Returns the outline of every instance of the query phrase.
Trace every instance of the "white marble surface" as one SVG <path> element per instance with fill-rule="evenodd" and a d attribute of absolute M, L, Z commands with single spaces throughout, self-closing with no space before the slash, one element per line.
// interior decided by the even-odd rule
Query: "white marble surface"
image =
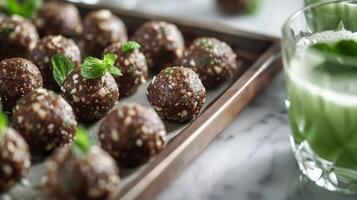
<path fill-rule="evenodd" d="M 290 132 L 287 120 L 287 115 L 283 106 L 284 96 L 284 83 L 282 73 L 230 124 L 221 134 L 192 164 L 157 197 L 158 200 L 184 200 L 188 199 L 199 200 L 204 199 L 273 200 L 296 200 L 335 199 L 341 200 L 356 199 L 357 197 L 345 196 L 324 191 L 307 182 L 300 175 L 289 144 L 289 136 Z M 223 23 L 247 30 L 276 36 L 280 36 L 280 28 L 287 17 L 303 5 L 302 0 L 263 0 L 259 12 L 252 16 L 226 17 L 217 12 L 212 0 L 138 0 L 139 5 L 135 8 L 159 14 L 185 17 L 189 20 L 201 20 L 213 23 Z M 106 0 L 107 3 L 117 2 L 114 0 Z"/>

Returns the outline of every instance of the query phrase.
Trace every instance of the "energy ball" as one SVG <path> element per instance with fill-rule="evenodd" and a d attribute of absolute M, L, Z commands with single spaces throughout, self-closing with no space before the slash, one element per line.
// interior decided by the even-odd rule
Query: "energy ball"
<path fill-rule="evenodd" d="M 0 27 L 0 60 L 7 58 L 20 57 L 28 57 L 28 55 L 35 47 L 39 37 L 36 29 L 34 25 L 29 21 L 19 16 L 12 16 L 10 17 L 5 17 L 1 20 Z"/>
<path fill-rule="evenodd" d="M 114 53 L 118 58 L 115 64 L 116 67 L 121 70 L 122 76 L 114 77 L 117 84 L 120 92 L 122 96 L 129 96 L 135 93 L 140 85 L 143 83 L 145 83 L 148 77 L 148 68 L 146 60 L 144 55 L 137 49 L 130 51 L 122 51 L 122 43 L 114 43 L 105 49 L 103 54 L 110 53 Z"/>
<path fill-rule="evenodd" d="M 216 0 L 216 2 L 219 8 L 224 12 L 228 14 L 241 13 L 247 10 L 252 2 L 257 0 Z"/>
<path fill-rule="evenodd" d="M 60 96 L 50 91 L 43 89 L 38 89 L 30 93 L 20 99 L 14 109 L 12 117 L 12 127 L 18 131 L 25 139 L 29 145 L 32 152 L 41 153 L 48 153 L 56 148 L 71 144 L 74 138 L 77 123 L 71 106 Z"/>
<path fill-rule="evenodd" d="M 112 13 L 108 10 L 97 10 L 99 11 L 94 11 L 85 16 L 83 24 L 84 29 L 83 34 L 83 42 L 84 48 L 87 54 L 97 57 L 100 56 L 104 49 L 109 45 L 116 42 L 123 42 L 127 41 L 127 31 L 125 26 L 121 19 Z"/>
<path fill-rule="evenodd" d="M 119 97 L 119 91 L 117 85 L 113 76 L 108 73 L 106 73 L 101 77 L 97 79 L 87 79 L 82 76 L 80 68 L 71 71 L 66 78 L 61 89 L 61 94 L 69 103 L 73 108 L 75 114 L 79 121 L 85 122 L 94 120 L 98 119 L 102 117 L 112 108 L 116 105 Z"/>
<path fill-rule="evenodd" d="M 153 68 L 159 71 L 162 69 L 172 65 L 176 59 L 178 59 L 182 57 L 184 50 L 184 42 L 183 37 L 181 33 L 175 25 L 162 21 L 152 21 L 144 24 L 135 32 L 133 39 L 141 45 L 141 49 L 146 57 L 148 64 L 149 68 Z"/>
<path fill-rule="evenodd" d="M 9 58 L 11 59 L 6 59 L 0 62 L 0 97 L 2 106 L 5 111 L 10 113 L 12 109 L 15 105 L 18 100 L 25 95 L 37 89 L 42 87 L 42 77 L 40 72 L 38 68 L 31 62 L 25 59 L 21 58 Z"/>
<path fill-rule="evenodd" d="M 114 160 L 110 156 L 110 155 L 97 146 L 92 146 L 88 153 L 85 155 L 78 155 L 69 148 L 65 148 L 61 149 L 51 156 L 51 157 L 47 163 L 47 182 L 46 187 L 52 197 L 59 200 L 63 199 L 80 200 L 84 199 L 89 200 L 109 199 L 114 190 L 119 186 L 119 180 L 118 169 Z"/>
<path fill-rule="evenodd" d="M 76 38 L 81 34 L 82 30 L 82 24 L 78 9 L 73 5 L 69 3 L 57 2 L 51 1 L 45 3 L 34 17 L 33 21 L 37 28 L 41 36 L 52 35 L 62 35 L 71 38 Z"/>
<path fill-rule="evenodd" d="M 20 180 L 25 176 L 26 176 L 29 170 L 30 164 L 30 155 L 27 143 L 25 141 L 14 129 L 9 128 L 5 128 L 2 133 L 0 140 L 0 152 L 1 150 L 0 157 L 0 192 L 7 190 Z"/>
<path fill-rule="evenodd" d="M 184 54 L 183 58 L 176 63 L 181 66 L 187 67 L 193 69 L 199 76 L 203 84 L 206 88 L 210 88 L 214 87 L 227 80 L 233 77 L 237 73 L 238 69 L 236 59 L 236 55 L 233 51 L 231 47 L 224 42 L 218 40 L 214 38 L 197 38 L 189 48 Z"/>
<path fill-rule="evenodd" d="M 99 137 L 102 148 L 112 155 L 122 168 L 123 167 L 130 168 L 138 166 L 147 162 L 151 158 L 160 152 L 165 146 L 165 139 L 166 131 L 163 123 L 154 110 L 135 104 L 127 104 L 120 108 L 121 109 L 114 110 L 106 116 L 100 126 L 99 133 Z"/>
<path fill-rule="evenodd" d="M 180 67 L 171 67 L 163 70 L 154 78 L 148 87 L 147 92 L 147 97 L 149 101 L 161 118 L 178 122 L 184 122 L 192 119 L 200 112 L 201 108 L 205 101 L 206 91 L 197 74 L 192 70 L 188 68 Z"/>
<path fill-rule="evenodd" d="M 47 36 L 43 38 L 39 41 L 34 49 L 31 54 L 31 58 L 32 60 L 40 70 L 42 74 L 44 81 L 45 85 L 55 89 L 59 87 L 53 78 L 51 60 L 52 56 L 58 53 L 60 53 L 64 55 L 77 65 L 79 65 L 81 61 L 81 55 L 79 47 L 75 43 L 72 39 L 66 38 L 60 35 L 53 36 Z"/>

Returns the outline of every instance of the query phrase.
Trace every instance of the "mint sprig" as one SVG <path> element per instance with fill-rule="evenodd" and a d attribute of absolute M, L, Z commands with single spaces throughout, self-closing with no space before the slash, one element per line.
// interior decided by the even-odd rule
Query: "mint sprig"
<path fill-rule="evenodd" d="M 130 52 L 136 49 L 139 49 L 141 47 L 140 44 L 136 43 L 138 42 L 133 41 L 129 41 L 127 42 L 126 42 L 122 45 L 121 50 L 123 52 Z"/>
<path fill-rule="evenodd" d="M 120 70 L 116 67 L 114 65 L 117 58 L 116 54 L 111 53 L 107 53 L 109 54 L 105 54 L 103 60 L 101 60 L 97 58 L 91 57 L 87 57 L 84 61 L 81 68 L 81 74 L 84 78 L 89 79 L 96 79 L 102 77 L 105 73 L 109 73 L 113 75 L 114 76 L 121 76 L 122 74 Z"/>
<path fill-rule="evenodd" d="M 24 0 L 20 2 L 21 1 L 15 0 L 5 0 L 5 10 L 11 15 L 20 15 L 24 17 L 29 18 L 42 6 L 43 2 L 43 0 Z"/>
<path fill-rule="evenodd" d="M 4 130 L 7 126 L 8 128 L 8 120 L 6 115 L 2 110 L 2 108 L 0 108 L 0 139 L 4 133 Z"/>
<path fill-rule="evenodd" d="M 81 126 L 78 126 L 76 130 L 76 133 L 74 145 L 73 144 L 72 149 L 76 154 L 81 156 L 87 154 L 90 149 L 92 144 L 91 143 L 89 136 L 86 130 L 86 129 Z"/>
<path fill-rule="evenodd" d="M 333 43 L 318 43 L 311 46 L 309 48 L 320 53 L 326 54 L 327 58 L 324 63 L 319 66 L 318 69 L 324 69 L 330 72 L 334 73 L 353 70 L 353 71 L 357 70 L 357 61 L 356 63 L 357 55 L 357 41 L 353 40 L 340 40 L 340 41 Z"/>
<path fill-rule="evenodd" d="M 62 86 L 63 83 L 70 71 L 74 69 L 76 65 L 67 57 L 63 54 L 58 53 L 58 54 L 53 55 L 51 59 L 52 69 L 52 73 L 55 80 L 59 86 Z"/>

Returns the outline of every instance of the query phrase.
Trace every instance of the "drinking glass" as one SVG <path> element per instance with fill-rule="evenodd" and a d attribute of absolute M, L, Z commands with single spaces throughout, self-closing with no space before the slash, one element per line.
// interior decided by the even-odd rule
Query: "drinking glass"
<path fill-rule="evenodd" d="M 324 42 L 331 43 L 344 39 L 357 40 L 357 11 L 357 1 L 334 1 L 322 2 L 310 5 L 295 13 L 288 19 L 283 28 L 283 34 L 282 47 L 287 96 L 286 105 L 288 110 L 289 122 L 292 130 L 291 141 L 296 159 L 303 174 L 319 186 L 331 191 L 338 191 L 346 193 L 357 193 L 357 187 L 357 68 L 351 69 L 349 65 L 357 65 L 357 59 L 325 53 L 307 48 L 312 44 Z"/>

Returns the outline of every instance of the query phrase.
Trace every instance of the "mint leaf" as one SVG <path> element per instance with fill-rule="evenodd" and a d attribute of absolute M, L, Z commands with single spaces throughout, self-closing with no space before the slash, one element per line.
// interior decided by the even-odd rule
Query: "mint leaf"
<path fill-rule="evenodd" d="M 73 147 L 73 149 L 76 154 L 81 156 L 87 154 L 91 147 L 91 142 L 88 134 L 86 130 L 86 129 L 81 126 L 78 126 L 76 132 L 75 141 Z"/>
<path fill-rule="evenodd" d="M 0 108 L 0 139 L 1 137 L 4 133 L 4 130 L 7 126 L 8 128 L 8 120 L 6 115 L 2 110 L 2 108 Z"/>
<path fill-rule="evenodd" d="M 104 55 L 103 61 L 105 65 L 109 67 L 109 66 L 113 66 L 114 65 L 117 58 L 118 57 L 114 54 L 112 53 L 108 53 Z"/>
<path fill-rule="evenodd" d="M 309 48 L 315 51 L 326 54 L 326 61 L 315 69 L 321 70 L 325 70 L 331 73 L 335 73 L 351 71 L 357 71 L 357 61 L 356 63 L 357 55 L 357 41 L 351 40 L 341 40 L 334 43 L 318 43 L 311 46 Z"/>
<path fill-rule="evenodd" d="M 52 69 L 52 73 L 55 80 L 59 86 L 63 86 L 62 85 L 67 76 L 69 72 L 75 68 L 75 65 L 69 58 L 62 54 L 54 54 L 51 59 Z"/>
<path fill-rule="evenodd" d="M 5 27 L 1 29 L 0 30 L 0 35 L 4 34 L 8 34 L 14 31 L 16 29 L 12 27 Z"/>
<path fill-rule="evenodd" d="M 102 77 L 105 73 L 109 73 L 115 76 L 120 76 L 122 75 L 120 70 L 116 67 L 114 65 L 117 58 L 116 54 L 111 53 L 107 53 L 109 54 L 105 54 L 103 60 L 101 60 L 97 58 L 91 57 L 87 57 L 82 65 L 81 70 L 81 74 L 84 78 L 89 79 L 96 79 Z"/>
<path fill-rule="evenodd" d="M 257 11 L 260 3 L 260 0 L 250 0 L 248 5 L 246 9 L 245 10 L 245 14 L 249 14 L 247 15 L 254 14 L 256 11 L 256 9 Z"/>
<path fill-rule="evenodd" d="M 118 67 L 112 66 L 109 68 L 109 73 L 115 76 L 122 76 L 122 74 L 120 70 L 121 69 L 116 68 Z"/>
<path fill-rule="evenodd" d="M 24 17 L 29 18 L 42 6 L 43 2 L 43 0 L 26 0 L 19 2 L 21 1 L 15 0 L 5 0 L 5 8 L 8 13 L 12 15 L 20 15 Z"/>
<path fill-rule="evenodd" d="M 123 52 L 128 52 L 132 51 L 136 49 L 139 49 L 141 47 L 137 42 L 133 41 L 130 41 L 126 42 L 122 45 L 121 50 Z"/>

